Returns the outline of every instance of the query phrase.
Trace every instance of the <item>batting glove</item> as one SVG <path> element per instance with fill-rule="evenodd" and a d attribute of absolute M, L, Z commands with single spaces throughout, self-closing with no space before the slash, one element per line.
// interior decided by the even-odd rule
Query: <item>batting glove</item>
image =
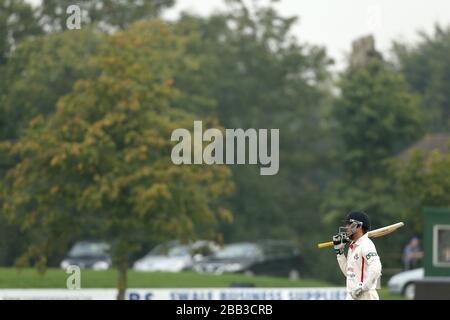
<path fill-rule="evenodd" d="M 362 294 L 364 290 L 363 289 L 363 284 L 361 283 L 359 283 L 350 293 L 353 299 L 357 300 Z"/>
<path fill-rule="evenodd" d="M 333 240 L 334 248 L 336 255 L 342 255 L 344 252 L 345 245 L 348 241 L 347 237 L 345 237 L 341 234 L 336 234 L 338 235 L 333 236 Z"/>

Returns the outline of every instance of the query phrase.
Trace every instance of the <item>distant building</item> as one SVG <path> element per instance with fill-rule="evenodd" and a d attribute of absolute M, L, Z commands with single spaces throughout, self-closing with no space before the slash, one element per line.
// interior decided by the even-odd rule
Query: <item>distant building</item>
<path fill-rule="evenodd" d="M 350 68 L 354 69 L 367 66 L 371 62 L 374 60 L 382 60 L 382 55 L 376 50 L 375 45 L 375 40 L 372 34 L 364 37 L 359 38 L 352 42 L 352 50 L 350 58 Z"/>
<path fill-rule="evenodd" d="M 415 151 L 419 150 L 427 154 L 428 154 L 434 151 L 438 151 L 442 153 L 450 153 L 450 134 L 442 133 L 437 134 L 428 134 L 408 148 L 400 153 L 398 156 L 399 159 L 406 161 L 410 159 L 412 155 Z"/>

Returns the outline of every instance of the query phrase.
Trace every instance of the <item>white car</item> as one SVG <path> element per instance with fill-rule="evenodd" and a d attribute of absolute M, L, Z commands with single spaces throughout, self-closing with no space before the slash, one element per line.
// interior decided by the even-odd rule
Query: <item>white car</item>
<path fill-rule="evenodd" d="M 157 271 L 168 272 L 179 272 L 191 268 L 194 262 L 201 260 L 205 256 L 197 252 L 213 252 L 217 251 L 219 247 L 211 241 L 198 241 L 197 242 L 186 244 L 181 244 L 178 242 L 171 242 L 165 245 L 163 244 L 157 246 L 145 256 L 134 263 L 133 269 L 137 271 L 146 271 L 153 272 Z"/>
<path fill-rule="evenodd" d="M 425 269 L 421 268 L 405 271 L 392 276 L 388 282 L 388 288 L 391 293 L 404 295 L 408 299 L 414 299 L 415 290 L 415 286 L 414 281 L 420 280 L 424 278 L 424 270 Z"/>

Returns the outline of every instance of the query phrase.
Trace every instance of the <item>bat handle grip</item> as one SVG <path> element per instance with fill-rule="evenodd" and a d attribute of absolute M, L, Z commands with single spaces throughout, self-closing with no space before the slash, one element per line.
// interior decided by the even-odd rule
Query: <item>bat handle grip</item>
<path fill-rule="evenodd" d="M 331 242 L 320 243 L 318 244 L 318 248 L 323 248 L 333 246 L 333 241 L 329 241 Z"/>

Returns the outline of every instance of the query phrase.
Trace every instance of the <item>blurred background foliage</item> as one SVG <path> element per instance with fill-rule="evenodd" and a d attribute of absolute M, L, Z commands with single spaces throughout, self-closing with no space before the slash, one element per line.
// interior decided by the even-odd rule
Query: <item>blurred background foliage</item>
<path fill-rule="evenodd" d="M 449 143 L 450 131 L 450 27 L 436 26 L 434 34 L 424 34 L 418 43 L 393 43 L 394 60 L 376 59 L 365 65 L 335 74 L 329 70 L 333 62 L 323 47 L 299 41 L 291 31 L 298 18 L 281 16 L 272 6 L 248 6 L 238 0 L 227 1 L 228 10 L 203 17 L 184 13 L 175 21 L 163 21 L 160 14 L 175 1 L 81 1 L 86 16 L 81 30 L 65 30 L 65 9 L 71 1 L 44 0 L 40 6 L 32 7 L 23 0 L 0 0 L 0 265 L 24 264 L 55 265 L 70 244 L 81 237 L 95 237 L 116 241 L 116 266 L 124 265 L 131 254 L 164 240 L 208 237 L 227 242 L 268 238 L 295 240 L 305 258 L 305 276 L 332 281 L 341 280 L 333 254 L 316 250 L 316 243 L 329 239 L 349 209 L 363 209 L 371 216 L 373 228 L 404 220 L 407 229 L 375 241 L 386 268 L 399 268 L 401 249 L 413 234 L 421 234 L 420 210 L 424 206 L 450 207 L 450 156 L 445 150 L 429 152 L 428 146 L 403 154 L 424 137 L 439 133 L 441 144 Z M 202 119 L 208 127 L 237 128 L 280 128 L 280 172 L 274 176 L 260 176 L 256 166 L 175 166 L 170 163 L 170 132 L 177 127 L 191 128 L 194 119 Z"/>

